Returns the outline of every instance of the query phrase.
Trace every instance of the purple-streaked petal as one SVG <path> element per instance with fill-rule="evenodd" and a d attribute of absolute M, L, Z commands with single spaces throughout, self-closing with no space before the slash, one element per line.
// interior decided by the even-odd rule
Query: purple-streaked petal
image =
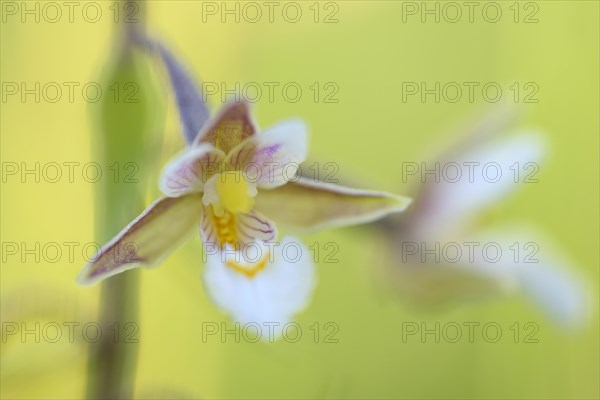
<path fill-rule="evenodd" d="M 157 263 L 173 250 L 195 229 L 201 217 L 202 211 L 201 194 L 190 194 L 176 198 L 165 197 L 157 200 L 114 238 L 102 247 L 100 251 L 84 268 L 78 278 L 78 283 L 85 285 L 94 283 L 111 276 L 136 267 L 153 265 Z"/>
<path fill-rule="evenodd" d="M 261 214 L 255 211 L 233 214 L 226 212 L 221 216 L 216 216 L 213 212 L 211 206 L 205 207 L 200 229 L 203 243 L 215 245 L 221 248 L 228 244 L 234 248 L 242 248 L 250 243 L 274 241 L 277 236 L 277 230 L 273 222 Z"/>
<path fill-rule="evenodd" d="M 269 242 L 274 241 L 277 235 L 277 230 L 274 223 L 266 217 L 260 213 L 255 211 L 251 211 L 248 213 L 241 213 L 237 214 L 237 222 L 236 226 L 239 243 L 243 246 L 255 242 Z"/>
<path fill-rule="evenodd" d="M 161 175 L 159 182 L 159 187 L 162 193 L 170 197 L 178 197 L 191 192 L 202 192 L 204 189 L 204 185 L 208 179 L 218 171 L 221 164 L 225 157 L 224 153 L 208 143 L 204 143 L 188 150 L 165 167 Z"/>
<path fill-rule="evenodd" d="M 260 188 L 274 188 L 282 185 L 295 177 L 299 164 L 306 159 L 308 148 L 308 129 L 302 120 L 294 119 L 280 123 L 265 131 L 249 138 L 232 150 L 224 162 L 231 168 L 243 171 Z"/>

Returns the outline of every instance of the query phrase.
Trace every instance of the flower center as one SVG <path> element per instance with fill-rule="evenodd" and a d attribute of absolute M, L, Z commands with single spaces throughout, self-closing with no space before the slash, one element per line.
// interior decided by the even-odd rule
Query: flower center
<path fill-rule="evenodd" d="M 240 212 L 245 213 L 249 211 L 253 206 L 254 200 L 250 194 L 249 185 L 248 183 L 240 171 L 227 171 L 218 176 L 215 183 L 215 189 L 222 207 L 232 213 L 236 213 Z"/>
<path fill-rule="evenodd" d="M 213 213 L 212 215 L 213 221 L 217 236 L 219 245 L 224 248 L 225 244 L 231 245 L 235 250 L 239 250 L 239 245 L 237 236 L 236 231 L 236 221 L 234 215 L 224 210 L 222 216 L 218 216 Z"/>

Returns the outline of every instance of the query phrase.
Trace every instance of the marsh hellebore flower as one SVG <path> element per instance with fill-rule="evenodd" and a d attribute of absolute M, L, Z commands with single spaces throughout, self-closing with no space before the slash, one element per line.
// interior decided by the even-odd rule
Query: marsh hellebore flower
<path fill-rule="evenodd" d="M 463 143 L 452 148 L 430 165 L 457 166 L 490 166 L 493 172 L 461 173 L 454 179 L 425 180 L 422 175 L 419 193 L 415 195 L 415 202 L 400 228 L 393 227 L 389 233 L 392 259 L 399 260 L 390 271 L 400 290 L 418 304 L 433 306 L 447 306 L 454 302 L 480 300 L 516 293 L 522 293 L 557 323 L 565 327 L 577 326 L 585 322 L 587 305 L 587 289 L 570 261 L 538 230 L 520 222 L 483 230 L 472 222 L 488 208 L 506 198 L 526 182 L 536 182 L 533 174 L 544 157 L 546 145 L 545 136 L 538 132 L 524 131 L 506 137 L 498 135 L 502 126 L 491 118 L 497 115 L 491 114 L 488 121 L 466 137 Z"/>
<path fill-rule="evenodd" d="M 409 203 L 407 198 L 380 192 L 358 190 L 311 180 L 297 176 L 298 166 L 306 159 L 308 144 L 307 126 L 300 120 L 288 120 L 260 133 L 251 119 L 247 102 L 227 104 L 215 118 L 204 125 L 187 150 L 164 168 L 159 185 L 165 197 L 158 199 L 102 249 L 80 274 L 79 283 L 89 284 L 138 266 L 156 264 L 198 226 L 208 256 L 204 276 L 206 288 L 217 305 L 240 322 L 288 321 L 293 314 L 305 306 L 314 286 L 314 270 L 308 249 L 295 238 L 287 237 L 277 244 L 278 233 L 275 221 L 293 229 L 307 230 L 369 222 L 388 214 L 404 210 Z M 285 249 L 294 256 L 286 256 Z"/>

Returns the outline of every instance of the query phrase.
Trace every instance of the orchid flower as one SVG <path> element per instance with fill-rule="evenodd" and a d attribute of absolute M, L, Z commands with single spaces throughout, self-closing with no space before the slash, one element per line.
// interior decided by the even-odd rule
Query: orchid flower
<path fill-rule="evenodd" d="M 411 201 L 407 198 L 382 192 L 354 189 L 310 180 L 295 175 L 300 164 L 307 158 L 308 134 L 306 125 L 299 119 L 288 120 L 260 133 L 250 115 L 248 102 L 229 103 L 212 119 L 207 122 L 188 116 L 190 105 L 201 97 L 189 93 L 190 83 L 183 77 L 181 68 L 163 48 L 162 54 L 175 86 L 183 83 L 187 91 L 176 90 L 183 125 L 188 139 L 193 128 L 202 125 L 188 148 L 178 157 L 166 166 L 159 180 L 159 187 L 165 196 L 156 201 L 100 250 L 99 254 L 85 267 L 77 280 L 82 284 L 90 284 L 132 268 L 157 264 L 198 227 L 208 256 L 205 278 L 206 287 L 213 300 L 237 321 L 286 321 L 306 304 L 314 285 L 314 274 L 308 251 L 297 239 L 285 238 L 280 247 L 296 242 L 301 254 L 293 263 L 268 244 L 276 242 L 278 233 L 276 221 L 293 229 L 308 230 L 370 222 L 391 213 L 403 211 Z M 252 245 L 261 250 L 260 258 L 249 261 L 247 257 L 236 257 Z M 200 105 L 199 115 L 204 112 L 204 105 Z"/>
<path fill-rule="evenodd" d="M 381 192 L 361 190 L 317 182 L 295 176 L 299 164 L 305 159 L 308 147 L 306 126 L 299 120 L 289 120 L 259 134 L 250 117 L 247 102 L 227 104 L 220 114 L 206 124 L 189 148 L 165 168 L 160 179 L 159 187 L 166 196 L 156 201 L 102 249 L 80 274 L 79 282 L 85 285 L 138 266 L 156 264 L 198 226 L 204 246 L 219 249 L 218 255 L 226 250 L 240 251 L 251 245 L 265 246 L 262 243 L 275 241 L 277 237 L 276 219 L 289 227 L 307 230 L 319 228 L 369 222 L 388 214 L 404 210 L 409 203 L 407 198 Z M 239 295 L 229 297 L 235 311 L 235 304 L 247 306 L 252 303 L 243 298 L 244 289 L 235 285 L 250 285 L 254 279 L 257 285 L 264 285 L 263 296 L 271 290 L 282 296 L 294 297 L 281 289 L 295 285 L 303 289 L 295 293 L 300 299 L 307 298 L 312 290 L 312 285 L 300 281 L 311 281 L 312 273 L 307 250 L 302 246 L 304 254 L 292 268 L 284 265 L 284 260 L 265 251 L 261 258 L 251 263 L 222 257 L 219 265 L 214 256 L 209 258 L 207 288 L 218 303 L 223 303 L 224 284 L 216 281 L 215 264 L 229 268 L 223 277 L 230 280 L 230 290 Z M 265 318 L 285 319 L 305 302 L 287 299 L 291 309 L 284 310 L 284 315 L 265 314 Z M 235 319 L 246 320 L 245 315 L 234 312 Z M 278 273 L 278 270 L 297 271 L 289 274 Z"/>
<path fill-rule="evenodd" d="M 423 183 L 413 207 L 401 229 L 391 228 L 394 259 L 402 257 L 405 262 L 396 264 L 391 273 L 396 277 L 394 281 L 402 291 L 419 304 L 432 305 L 448 305 L 450 300 L 461 301 L 519 293 L 523 293 L 549 316 L 562 326 L 576 326 L 585 319 L 586 300 L 586 288 L 569 261 L 545 238 L 535 230 L 522 225 L 484 230 L 471 230 L 471 222 L 487 208 L 508 196 L 518 188 L 523 179 L 515 180 L 513 172 L 516 165 L 538 165 L 544 156 L 545 143 L 543 135 L 533 131 L 520 132 L 505 138 L 495 138 L 493 130 L 482 134 L 477 132 L 467 137 L 467 142 L 438 160 L 441 165 L 475 163 L 480 166 L 493 162 L 504 175 L 497 180 L 485 179 L 480 172 L 470 177 L 465 172 L 460 180 Z M 458 243 L 486 244 L 491 243 L 505 251 L 498 260 L 482 257 L 481 247 L 470 256 L 463 255 L 456 263 L 440 258 L 437 262 L 423 252 Z M 516 258 L 514 242 L 521 246 L 530 243 L 533 250 L 540 249 L 533 259 L 527 261 L 523 249 Z M 399 246 L 398 243 L 414 243 L 420 248 L 407 256 L 407 246 Z"/>

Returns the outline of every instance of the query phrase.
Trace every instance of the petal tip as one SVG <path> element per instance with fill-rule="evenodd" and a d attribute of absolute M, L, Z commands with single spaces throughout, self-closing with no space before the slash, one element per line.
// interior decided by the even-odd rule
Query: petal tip
<path fill-rule="evenodd" d="M 89 278 L 85 272 L 87 271 L 83 271 L 77 276 L 76 281 L 77 285 L 82 286 L 89 286 L 93 284 L 95 282 Z"/>
<path fill-rule="evenodd" d="M 409 197 L 400 195 L 390 194 L 390 197 L 396 204 L 395 212 L 402 212 L 406 210 L 413 202 L 413 199 Z"/>

